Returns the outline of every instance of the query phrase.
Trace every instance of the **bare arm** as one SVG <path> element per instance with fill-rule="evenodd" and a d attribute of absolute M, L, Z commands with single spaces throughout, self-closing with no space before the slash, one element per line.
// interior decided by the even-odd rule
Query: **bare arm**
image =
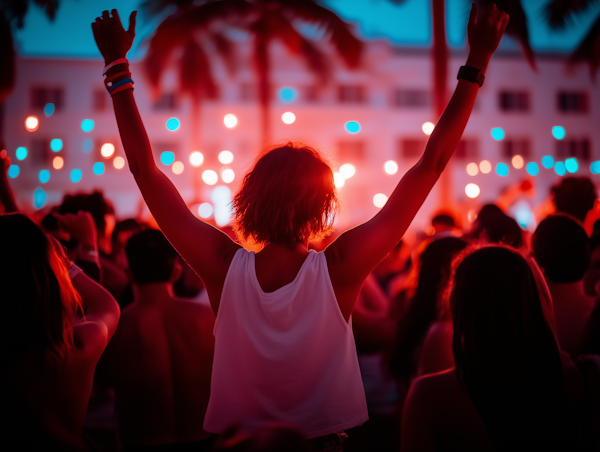
<path fill-rule="evenodd" d="M 114 109 L 119 131 L 130 169 L 149 209 L 163 232 L 175 248 L 203 280 L 210 294 L 218 294 L 210 297 L 213 309 L 216 314 L 224 280 L 233 255 L 239 246 L 224 233 L 194 217 L 172 183 L 155 164 L 149 140 L 134 99 L 132 90 L 124 90 L 113 95 Z M 124 31 L 116 10 L 112 10 L 112 18 L 107 11 L 92 24 L 95 40 L 107 64 L 125 56 L 133 41 L 135 25 L 135 12 L 130 18 L 129 31 Z M 110 70 L 109 75 L 118 71 L 127 70 L 125 65 L 119 65 Z"/>

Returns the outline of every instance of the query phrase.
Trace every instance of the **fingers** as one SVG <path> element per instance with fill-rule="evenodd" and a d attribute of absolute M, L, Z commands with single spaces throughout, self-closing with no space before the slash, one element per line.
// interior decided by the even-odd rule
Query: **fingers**
<path fill-rule="evenodd" d="M 110 15 L 108 10 L 106 10 L 102 12 L 102 19 L 106 20 L 110 19 Z"/>
<path fill-rule="evenodd" d="M 137 15 L 137 11 L 133 11 L 130 16 L 129 19 L 129 28 L 127 32 L 132 36 L 135 36 L 136 19 Z"/>
<path fill-rule="evenodd" d="M 505 14 L 500 24 L 499 31 L 501 35 L 503 35 L 506 29 L 509 22 L 509 15 L 505 13 Z"/>
<path fill-rule="evenodd" d="M 478 9 L 476 3 L 473 2 L 472 5 L 469 17 L 467 28 L 470 29 L 477 23 L 477 13 Z"/>

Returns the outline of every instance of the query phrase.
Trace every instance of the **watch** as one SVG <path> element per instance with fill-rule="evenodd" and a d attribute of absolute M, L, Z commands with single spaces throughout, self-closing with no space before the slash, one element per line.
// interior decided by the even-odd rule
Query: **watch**
<path fill-rule="evenodd" d="M 469 66 L 461 66 L 457 75 L 457 79 L 464 79 L 471 82 L 476 83 L 481 87 L 483 84 L 485 77 L 483 73 L 479 70 L 473 67 Z"/>

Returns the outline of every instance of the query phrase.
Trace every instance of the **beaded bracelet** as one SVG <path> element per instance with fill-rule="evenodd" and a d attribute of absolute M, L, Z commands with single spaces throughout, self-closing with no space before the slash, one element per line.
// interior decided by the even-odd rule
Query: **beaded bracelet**
<path fill-rule="evenodd" d="M 133 91 L 134 90 L 133 83 L 127 83 L 125 84 L 120 86 L 110 92 L 111 96 L 113 96 L 118 93 L 125 90 L 130 89 Z"/>
<path fill-rule="evenodd" d="M 125 78 L 113 84 L 112 85 L 112 86 L 108 88 L 109 94 L 110 92 L 112 96 L 113 91 L 119 87 L 128 83 L 132 84 L 135 82 L 130 78 Z"/>
<path fill-rule="evenodd" d="M 108 70 L 117 65 L 122 64 L 127 64 L 129 63 L 127 59 L 125 58 L 120 58 L 112 62 L 103 68 L 103 75 L 107 75 L 105 74 L 109 71 Z"/>

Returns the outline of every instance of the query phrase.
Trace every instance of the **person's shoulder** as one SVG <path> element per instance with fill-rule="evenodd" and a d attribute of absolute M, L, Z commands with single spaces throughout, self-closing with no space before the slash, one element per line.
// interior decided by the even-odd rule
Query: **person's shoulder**
<path fill-rule="evenodd" d="M 413 383 L 411 388 L 414 392 L 419 394 L 424 397 L 430 396 L 434 397 L 441 393 L 445 393 L 449 390 L 454 389 L 459 387 L 458 380 L 456 376 L 455 367 L 441 372 L 425 375 L 417 378 Z"/>
<path fill-rule="evenodd" d="M 108 340 L 108 328 L 102 323 L 90 321 L 83 321 L 73 325 L 73 336 L 75 347 L 75 352 L 97 361 L 106 347 Z"/>

